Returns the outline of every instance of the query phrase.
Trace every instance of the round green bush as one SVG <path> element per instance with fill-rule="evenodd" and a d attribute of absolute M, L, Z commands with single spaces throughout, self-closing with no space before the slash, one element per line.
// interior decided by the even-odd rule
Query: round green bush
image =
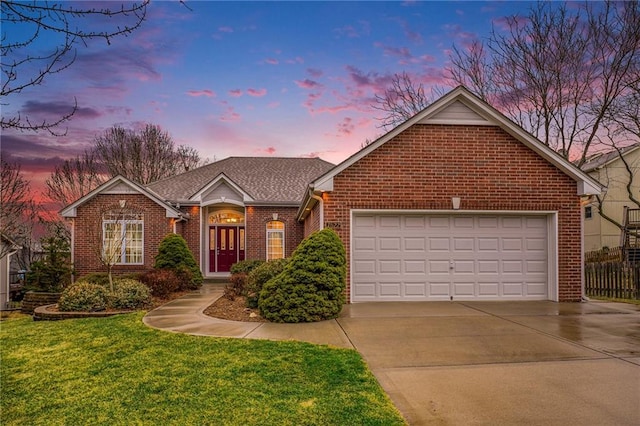
<path fill-rule="evenodd" d="M 264 260 L 256 259 L 246 259 L 248 260 L 243 260 L 235 263 L 231 266 L 230 271 L 231 275 L 243 273 L 248 274 L 253 270 L 266 262 Z"/>
<path fill-rule="evenodd" d="M 90 273 L 82 276 L 75 282 L 77 283 L 81 282 L 85 282 L 93 284 L 100 285 L 108 289 L 110 285 L 108 275 L 106 272 L 96 272 L 94 273 Z"/>
<path fill-rule="evenodd" d="M 245 291 L 247 295 L 247 303 L 250 308 L 254 308 L 257 307 L 259 295 L 266 283 L 273 278 L 281 273 L 289 262 L 289 259 L 280 259 L 263 262 L 257 267 L 250 271 L 247 277 Z"/>
<path fill-rule="evenodd" d="M 58 303 L 58 307 L 60 311 L 78 311 L 89 312 L 102 311 L 107 308 L 107 290 L 103 287 L 99 285 L 86 282 L 78 282 L 66 288 L 62 293 Z"/>
<path fill-rule="evenodd" d="M 328 229 L 317 232 L 306 238 L 294 252 L 289 262 L 281 273 L 267 282 L 260 293 L 258 304 L 262 316 L 270 321 L 279 322 L 308 322 L 319 321 L 334 318 L 338 316 L 345 301 L 346 273 L 346 258 L 344 246 L 335 231 Z"/>
<path fill-rule="evenodd" d="M 108 294 L 108 306 L 115 309 L 139 309 L 148 307 L 151 303 L 151 293 L 148 287 L 139 281 L 132 279 L 125 278 L 114 280 L 114 289 L 113 293 Z"/>
<path fill-rule="evenodd" d="M 191 285 L 197 288 L 203 283 L 203 277 L 198 265 L 184 238 L 177 234 L 168 234 L 162 241 L 159 247 L 158 254 L 155 259 L 155 263 L 154 268 L 159 269 L 170 269 L 177 271 L 181 268 L 187 268 L 192 274 Z"/>

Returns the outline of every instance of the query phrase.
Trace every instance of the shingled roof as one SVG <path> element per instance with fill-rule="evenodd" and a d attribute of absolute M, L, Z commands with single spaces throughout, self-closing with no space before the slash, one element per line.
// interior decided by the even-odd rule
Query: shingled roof
<path fill-rule="evenodd" d="M 264 202 L 271 203 L 299 203 L 303 197 L 308 183 L 330 170 L 334 165 L 318 158 L 247 157 L 230 157 L 187 172 L 149 184 L 147 188 L 167 200 L 174 202 L 184 202 L 196 194 L 216 178 L 223 174 L 241 189 L 253 198 L 256 203 Z"/>
<path fill-rule="evenodd" d="M 582 170 L 588 173 L 601 167 L 606 165 L 615 160 L 619 158 L 620 155 L 626 155 L 631 152 L 640 147 L 640 142 L 635 144 L 631 145 L 621 148 L 619 152 L 615 148 L 607 152 L 597 154 L 590 157 L 582 166 Z"/>

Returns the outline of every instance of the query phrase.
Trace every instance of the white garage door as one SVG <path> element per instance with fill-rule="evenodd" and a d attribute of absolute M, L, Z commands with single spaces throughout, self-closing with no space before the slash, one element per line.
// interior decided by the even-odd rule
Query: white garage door
<path fill-rule="evenodd" d="M 474 215 L 370 214 L 358 213 L 353 215 L 352 230 L 352 298 L 353 302 L 370 301 L 476 300 L 548 300 L 548 238 L 547 216 Z"/>

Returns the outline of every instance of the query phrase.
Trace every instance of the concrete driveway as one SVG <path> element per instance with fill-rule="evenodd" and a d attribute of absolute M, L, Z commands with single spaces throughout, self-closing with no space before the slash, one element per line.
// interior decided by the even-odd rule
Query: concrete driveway
<path fill-rule="evenodd" d="M 438 302 L 404 303 L 367 303 L 347 305 L 337 321 L 354 347 L 362 354 L 382 386 L 411 425 L 640 425 L 640 306 L 614 303 L 494 302 Z"/>

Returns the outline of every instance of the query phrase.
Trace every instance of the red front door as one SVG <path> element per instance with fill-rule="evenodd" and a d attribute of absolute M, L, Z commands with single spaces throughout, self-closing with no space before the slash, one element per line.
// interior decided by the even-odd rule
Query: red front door
<path fill-rule="evenodd" d="M 209 240 L 210 244 L 209 272 L 226 272 L 230 271 L 231 266 L 239 260 L 238 235 L 239 227 L 217 226 L 210 228 L 210 236 Z"/>

